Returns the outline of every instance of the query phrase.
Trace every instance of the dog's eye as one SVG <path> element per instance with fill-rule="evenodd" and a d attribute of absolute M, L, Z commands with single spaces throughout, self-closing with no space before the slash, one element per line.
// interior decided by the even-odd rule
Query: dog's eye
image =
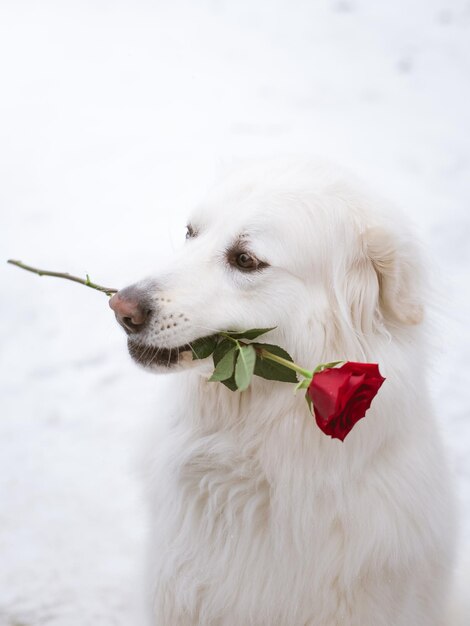
<path fill-rule="evenodd" d="M 258 265 L 258 263 L 256 259 L 247 253 L 242 252 L 237 255 L 235 259 L 236 265 L 240 268 L 245 270 L 256 269 Z"/>
<path fill-rule="evenodd" d="M 263 269 L 269 266 L 267 262 L 259 260 L 255 255 L 249 253 L 246 249 L 242 249 L 238 246 L 235 246 L 227 250 L 227 262 L 233 267 L 244 272 L 252 272 Z"/>

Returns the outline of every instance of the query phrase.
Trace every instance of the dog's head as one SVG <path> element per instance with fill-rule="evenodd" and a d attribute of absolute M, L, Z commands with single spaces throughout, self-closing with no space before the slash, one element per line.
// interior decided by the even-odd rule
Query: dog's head
<path fill-rule="evenodd" d="M 393 221 L 389 222 L 372 207 L 373 203 L 331 170 L 309 164 L 269 163 L 239 170 L 222 181 L 189 219 L 185 246 L 161 274 L 121 290 L 109 302 L 127 333 L 130 354 L 139 364 L 158 371 L 191 366 L 205 367 L 203 362 L 192 361 L 191 345 L 196 339 L 221 331 L 263 327 L 276 327 L 265 340 L 283 345 L 298 359 L 308 359 L 305 364 L 338 358 L 357 358 L 357 354 L 340 353 L 356 341 L 359 347 L 378 333 L 388 333 L 421 320 L 421 309 L 415 283 L 418 270 L 414 248 Z"/>

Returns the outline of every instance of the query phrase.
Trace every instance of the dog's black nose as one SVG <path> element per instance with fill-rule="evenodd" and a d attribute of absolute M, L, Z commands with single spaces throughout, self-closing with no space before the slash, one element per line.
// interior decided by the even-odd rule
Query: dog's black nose
<path fill-rule="evenodd" d="M 113 295 L 109 301 L 109 305 L 115 313 L 118 323 L 125 329 L 128 334 L 141 332 L 145 327 L 152 311 L 149 303 L 147 294 L 137 287 L 131 286 L 123 289 Z"/>

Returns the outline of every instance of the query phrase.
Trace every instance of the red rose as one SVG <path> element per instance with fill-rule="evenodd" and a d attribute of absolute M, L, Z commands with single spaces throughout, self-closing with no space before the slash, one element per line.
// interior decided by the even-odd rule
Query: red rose
<path fill-rule="evenodd" d="M 377 364 L 366 363 L 346 362 L 343 366 L 336 368 L 328 368 L 315 374 L 312 379 L 307 390 L 307 395 L 312 403 L 316 421 L 320 429 L 327 435 L 343 440 L 359 419 L 363 418 L 371 403 L 385 379 L 380 374 Z"/>

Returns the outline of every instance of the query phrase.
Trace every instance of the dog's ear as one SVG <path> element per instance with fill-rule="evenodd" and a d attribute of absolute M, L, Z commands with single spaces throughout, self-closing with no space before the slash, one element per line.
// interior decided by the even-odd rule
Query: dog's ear
<path fill-rule="evenodd" d="M 365 231 L 363 240 L 366 254 L 376 272 L 379 288 L 379 307 L 383 318 L 392 322 L 407 325 L 419 324 L 423 318 L 423 307 L 421 301 L 421 269 L 417 249 L 413 242 L 406 238 L 401 239 L 397 234 L 380 227 L 370 227 Z"/>

